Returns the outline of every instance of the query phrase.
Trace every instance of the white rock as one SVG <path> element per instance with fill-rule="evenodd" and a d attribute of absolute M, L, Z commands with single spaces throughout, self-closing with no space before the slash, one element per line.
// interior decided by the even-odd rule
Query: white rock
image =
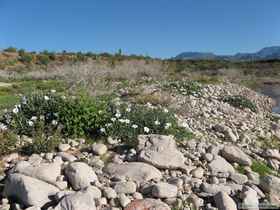
<path fill-rule="evenodd" d="M 93 144 L 92 147 L 92 152 L 95 154 L 100 156 L 106 154 L 107 150 L 108 150 L 106 145 L 105 144 L 97 143 L 98 144 Z"/>
<path fill-rule="evenodd" d="M 9 175 L 5 183 L 4 194 L 6 196 L 15 198 L 20 201 L 22 205 L 29 206 L 36 206 L 41 207 L 45 205 L 47 203 L 51 201 L 49 197 L 54 195 L 60 190 L 54 186 L 47 183 L 31 177 L 15 173 L 17 174 L 13 174 Z"/>
<path fill-rule="evenodd" d="M 117 195 L 116 191 L 112 188 L 109 187 L 105 187 L 103 190 L 103 195 L 108 199 L 113 199 L 117 197 Z"/>
<path fill-rule="evenodd" d="M 118 198 L 120 203 L 123 208 L 124 208 L 132 201 L 124 194 L 120 194 Z"/>
<path fill-rule="evenodd" d="M 69 150 L 71 147 L 69 144 L 65 144 L 61 143 L 58 145 L 58 150 L 61 152 L 65 152 Z"/>
<path fill-rule="evenodd" d="M 73 189 L 75 190 L 79 190 L 89 186 L 93 183 L 98 180 L 98 179 L 95 173 L 92 168 L 85 163 L 81 162 L 73 162 L 68 165 L 65 170 L 65 175 L 70 183 Z"/>
<path fill-rule="evenodd" d="M 192 169 L 191 175 L 192 173 L 193 177 L 198 178 L 202 178 L 204 174 L 204 169 L 200 167 L 197 168 L 193 170 Z"/>
<path fill-rule="evenodd" d="M 249 156 L 247 155 L 240 149 L 236 146 L 230 145 L 226 145 L 221 152 L 221 154 L 224 158 L 230 162 L 235 162 L 241 165 L 250 166 L 252 165 L 252 162 Z"/>
<path fill-rule="evenodd" d="M 237 210 L 237 207 L 233 199 L 227 194 L 223 192 L 218 192 L 214 197 L 215 202 L 219 210 Z"/>
<path fill-rule="evenodd" d="M 233 173 L 235 171 L 232 165 L 229 163 L 223 158 L 219 156 L 216 156 L 214 160 L 210 163 L 208 165 L 209 168 L 212 173 L 212 174 L 216 174 L 220 172 L 223 173 Z"/>
<path fill-rule="evenodd" d="M 129 182 L 120 182 L 116 183 L 115 187 L 114 188 L 116 192 L 120 194 L 121 193 L 128 194 L 132 194 L 137 191 L 136 190 L 137 187 L 135 183 L 131 181 L 127 181 Z"/>
<path fill-rule="evenodd" d="M 59 203 L 54 209 L 55 210 L 96 210 L 95 202 L 94 199 L 95 199 L 94 195 L 91 190 L 87 189 L 81 191 L 67 195 L 64 197 L 62 199 Z"/>
<path fill-rule="evenodd" d="M 185 163 L 184 165 L 185 160 L 184 156 L 177 148 L 176 143 L 173 137 L 173 136 L 156 135 L 152 134 L 153 135 L 139 135 L 138 138 L 138 148 L 139 154 L 138 158 L 139 160 L 150 164 L 158 168 L 165 169 L 185 169 Z"/>
<path fill-rule="evenodd" d="M 152 195 L 157 198 L 169 198 L 176 197 L 178 192 L 178 190 L 176 186 L 174 185 L 163 182 L 162 182 L 155 184 L 152 188 Z"/>
<path fill-rule="evenodd" d="M 110 163 L 103 169 L 105 173 L 107 173 L 112 176 L 119 176 L 126 177 L 130 178 L 130 180 L 140 183 L 148 181 L 154 179 L 161 179 L 162 175 L 160 171 L 154 167 L 148 164 L 139 162 L 128 162 L 130 163 L 118 164 Z"/>

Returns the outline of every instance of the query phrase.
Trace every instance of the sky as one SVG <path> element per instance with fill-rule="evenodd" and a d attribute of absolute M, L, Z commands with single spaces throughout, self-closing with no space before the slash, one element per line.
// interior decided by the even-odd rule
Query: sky
<path fill-rule="evenodd" d="M 12 46 L 34 51 L 41 51 L 45 50 L 54 51 L 77 51 L 108 52 L 113 53 L 121 49 L 124 54 L 139 54 L 165 58 L 174 56 L 185 51 L 192 51 L 213 52 L 219 54 L 231 54 L 239 52 L 254 52 L 266 46 L 273 46 L 280 45 L 280 0 L 274 0 L 78 0 L 0 0 L 0 49 Z"/>

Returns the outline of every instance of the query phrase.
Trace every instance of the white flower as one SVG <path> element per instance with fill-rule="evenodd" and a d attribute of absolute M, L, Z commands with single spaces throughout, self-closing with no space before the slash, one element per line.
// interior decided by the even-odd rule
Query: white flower
<path fill-rule="evenodd" d="M 124 121 L 127 125 L 128 123 L 129 125 L 130 121 L 129 119 L 125 119 Z"/>
<path fill-rule="evenodd" d="M 185 122 L 183 122 L 181 126 L 185 128 L 188 128 L 189 127 L 187 123 Z"/>
<path fill-rule="evenodd" d="M 13 110 L 13 114 L 14 112 L 15 114 L 19 112 L 19 110 L 16 106 Z"/>
<path fill-rule="evenodd" d="M 150 108 L 152 107 L 152 104 L 148 102 L 146 105 Z"/>
<path fill-rule="evenodd" d="M 129 107 L 127 108 L 126 109 L 127 112 L 131 112 L 131 108 Z"/>
<path fill-rule="evenodd" d="M 37 117 L 36 116 L 32 116 L 31 119 L 32 121 L 36 121 L 37 119 Z"/>
<path fill-rule="evenodd" d="M 171 127 L 172 124 L 170 123 L 166 123 L 164 128 L 167 129 L 170 127 Z"/>
<path fill-rule="evenodd" d="M 122 119 L 117 120 L 122 123 L 125 123 L 125 121 L 126 120 Z"/>
<path fill-rule="evenodd" d="M 102 114 L 102 112 L 104 111 L 100 110 L 99 109 L 98 114 Z"/>
<path fill-rule="evenodd" d="M 50 98 L 48 96 L 44 96 L 44 98 L 47 102 Z"/>
<path fill-rule="evenodd" d="M 160 125 L 160 123 L 157 119 L 154 123 L 156 125 Z"/>
<path fill-rule="evenodd" d="M 28 125 L 31 126 L 35 125 L 34 124 L 34 122 L 30 120 L 29 122 L 28 120 Z"/>
<path fill-rule="evenodd" d="M 122 115 L 118 112 L 114 115 L 118 118 L 122 117 L 120 116 Z"/>
<path fill-rule="evenodd" d="M 0 125 L 0 130 L 2 131 L 6 131 L 8 129 L 7 126 L 2 123 Z"/>
<path fill-rule="evenodd" d="M 107 127 L 111 127 L 112 125 L 112 123 L 108 123 L 104 125 Z"/>
<path fill-rule="evenodd" d="M 101 128 L 100 131 L 101 133 L 105 133 L 106 132 L 105 128 Z"/>
<path fill-rule="evenodd" d="M 116 118 L 111 118 L 111 121 L 114 122 L 116 121 Z"/>
<path fill-rule="evenodd" d="M 66 98 L 66 96 L 61 96 L 61 98 L 65 100 Z"/>
<path fill-rule="evenodd" d="M 52 120 L 51 124 L 52 122 L 52 125 L 57 125 L 59 123 L 55 120 Z"/>
<path fill-rule="evenodd" d="M 144 127 L 144 132 L 149 133 L 150 129 L 148 127 Z"/>
<path fill-rule="evenodd" d="M 165 107 L 163 111 L 166 113 L 168 113 L 170 111 L 167 109 Z"/>
<path fill-rule="evenodd" d="M 51 93 L 56 93 L 56 91 L 57 90 L 53 89 L 52 88 Z"/>
<path fill-rule="evenodd" d="M 138 129 L 138 125 L 134 124 L 133 123 L 132 128 L 136 129 L 137 127 Z"/>
<path fill-rule="evenodd" d="M 40 115 L 39 119 L 42 120 L 46 119 L 45 118 L 44 115 Z"/>

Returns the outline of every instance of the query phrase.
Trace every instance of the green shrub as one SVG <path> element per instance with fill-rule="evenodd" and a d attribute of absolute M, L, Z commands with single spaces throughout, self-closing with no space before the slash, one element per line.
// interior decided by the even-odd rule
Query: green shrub
<path fill-rule="evenodd" d="M 163 83 L 163 88 L 167 90 L 174 90 L 180 94 L 184 95 L 188 95 L 199 96 L 201 93 L 201 87 L 200 83 L 199 83 L 195 81 L 170 81 L 172 82 L 168 82 L 164 84 Z"/>
<path fill-rule="evenodd" d="M 50 92 L 46 93 L 42 92 L 37 92 L 22 98 L 21 102 L 17 105 L 10 111 L 6 113 L 3 117 L 2 121 L 10 128 L 20 135 L 29 135 L 34 132 L 37 128 L 37 123 L 44 119 L 44 124 L 46 125 L 46 129 L 52 130 L 53 128 L 57 126 L 59 108 L 63 105 L 64 101 L 61 97 L 55 94 Z"/>
<path fill-rule="evenodd" d="M 256 104 L 251 101 L 245 97 L 240 95 L 236 95 L 232 96 L 228 95 L 230 96 L 224 96 L 222 99 L 223 102 L 230 104 L 230 105 L 240 109 L 244 109 L 247 108 L 254 112 L 258 111 L 257 110 L 257 108 Z"/>
<path fill-rule="evenodd" d="M 106 122 L 107 112 L 106 113 L 107 106 L 107 102 L 104 100 L 100 100 L 88 97 L 89 96 L 80 96 L 80 97 L 68 100 L 60 109 L 58 112 L 60 121 L 63 126 L 63 133 L 69 136 L 81 136 L 91 134 L 97 134 L 100 127 Z"/>
<path fill-rule="evenodd" d="M 18 139 L 16 135 L 11 132 L 7 131 L 1 131 L 0 134 L 0 157 L 4 155 L 10 154 L 11 153 L 15 151 L 16 151 L 17 147 Z"/>
<path fill-rule="evenodd" d="M 110 119 L 100 131 L 105 135 L 118 139 L 129 145 L 134 146 L 136 142 L 138 134 L 151 134 L 174 135 L 178 140 L 188 139 L 193 135 L 185 129 L 178 126 L 177 120 L 174 114 L 165 109 L 146 107 L 147 106 L 131 105 L 127 105 L 123 104 L 119 106 L 111 106 L 111 112 L 112 114 Z"/>
<path fill-rule="evenodd" d="M 53 152 L 58 146 L 61 141 L 61 137 L 60 132 L 58 128 L 55 129 L 50 132 L 46 132 L 46 126 L 44 121 L 43 120 L 39 120 L 36 124 L 37 128 L 33 131 L 32 136 L 32 143 L 29 143 L 21 148 L 22 153 L 27 155 L 31 155 L 35 153 L 38 154 L 42 153 Z M 51 135 L 47 135 L 50 134 L 51 132 Z"/>
<path fill-rule="evenodd" d="M 50 59 L 48 55 L 44 54 L 40 54 L 38 55 L 37 56 L 38 64 L 43 65 L 48 65 L 50 61 Z"/>
<path fill-rule="evenodd" d="M 17 52 L 17 48 L 13 47 L 9 47 L 3 50 L 6 52 L 14 52 L 12 53 Z"/>
<path fill-rule="evenodd" d="M 32 62 L 33 58 L 33 56 L 31 54 L 27 53 L 21 53 L 20 56 L 19 60 L 24 63 L 28 63 L 28 64 Z"/>
<path fill-rule="evenodd" d="M 251 168 L 254 172 L 256 172 L 262 176 L 264 176 L 272 173 L 273 170 L 270 168 L 265 164 L 259 161 L 253 161 Z"/>

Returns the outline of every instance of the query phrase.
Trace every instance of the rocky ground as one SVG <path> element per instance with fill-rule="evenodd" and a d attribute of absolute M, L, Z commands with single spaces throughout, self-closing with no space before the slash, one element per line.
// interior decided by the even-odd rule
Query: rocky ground
<path fill-rule="evenodd" d="M 263 206 L 272 208 L 272 205 L 280 206 L 280 179 L 278 175 L 280 164 L 280 155 L 279 150 L 280 140 L 280 116 L 270 113 L 274 102 L 269 98 L 248 89 L 232 84 L 208 85 L 203 87 L 199 95 L 190 95 L 186 96 L 161 89 L 156 85 L 137 87 L 139 92 L 151 96 L 156 96 L 162 99 L 168 98 L 168 107 L 176 110 L 181 124 L 195 134 L 192 140 L 184 142 L 178 142 L 171 136 L 157 135 L 151 134 L 138 136 L 137 147 L 128 149 L 110 137 L 106 143 L 85 144 L 84 139 L 67 139 L 59 145 L 57 152 L 42 154 L 34 154 L 28 157 L 15 153 L 5 156 L 2 160 L 5 173 L 1 179 L 1 185 L 2 196 L 1 209 L 6 210 L 13 209 L 44 210 L 121 210 L 171 210 L 192 210 L 196 209 L 213 210 L 259 209 Z M 221 101 L 220 97 L 226 95 L 244 95 L 256 104 L 258 111 L 254 112 L 248 109 L 239 109 Z M 130 89 L 122 89 L 120 93 L 120 98 L 128 97 Z"/>

